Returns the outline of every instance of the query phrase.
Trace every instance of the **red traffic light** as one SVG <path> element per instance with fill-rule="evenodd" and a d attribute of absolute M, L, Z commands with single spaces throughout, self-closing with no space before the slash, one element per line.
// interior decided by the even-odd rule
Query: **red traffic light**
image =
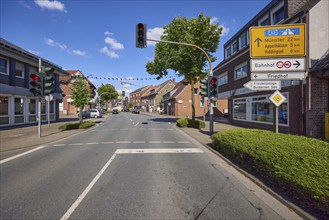
<path fill-rule="evenodd" d="M 215 77 L 213 78 L 211 78 L 210 83 L 212 84 L 216 84 L 217 80 L 217 78 Z"/>
<path fill-rule="evenodd" d="M 40 77 L 36 74 L 30 74 L 30 78 L 34 80 L 35 81 L 40 81 Z"/>

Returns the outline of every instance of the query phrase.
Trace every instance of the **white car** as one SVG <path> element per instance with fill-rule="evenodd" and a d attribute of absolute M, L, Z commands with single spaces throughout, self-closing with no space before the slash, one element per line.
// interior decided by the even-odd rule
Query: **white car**
<path fill-rule="evenodd" d="M 82 116 L 84 118 L 101 118 L 103 114 L 102 113 L 99 109 L 91 109 L 88 111 L 83 111 Z M 79 117 L 79 112 L 78 115 Z"/>
<path fill-rule="evenodd" d="M 138 105 L 137 107 L 136 105 L 132 111 L 133 114 L 139 114 L 140 112 Z"/>

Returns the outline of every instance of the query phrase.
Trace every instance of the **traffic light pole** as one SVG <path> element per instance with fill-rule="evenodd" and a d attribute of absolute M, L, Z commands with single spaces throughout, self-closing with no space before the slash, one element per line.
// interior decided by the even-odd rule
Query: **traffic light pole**
<path fill-rule="evenodd" d="M 39 97 L 38 100 L 38 137 L 41 138 L 41 99 L 43 98 Z M 40 58 L 39 59 L 39 65 L 38 72 L 40 73 L 42 68 L 42 66 L 41 68 L 42 62 Z"/>
<path fill-rule="evenodd" d="M 146 40 L 148 41 L 159 42 L 173 44 L 180 45 L 191 46 L 197 48 L 203 52 L 207 58 L 209 63 L 209 68 L 210 68 L 209 72 L 209 76 L 213 76 L 212 67 L 212 65 L 211 60 L 209 56 L 206 52 L 206 51 L 202 49 L 202 48 L 198 46 L 193 44 L 177 42 L 161 40 L 149 39 Z M 211 105 L 210 103 L 211 110 L 210 108 L 209 115 L 209 121 L 210 125 L 209 126 L 210 130 L 210 134 L 213 134 L 213 113 L 212 104 Z M 212 103 L 212 99 L 210 99 L 210 102 Z"/>

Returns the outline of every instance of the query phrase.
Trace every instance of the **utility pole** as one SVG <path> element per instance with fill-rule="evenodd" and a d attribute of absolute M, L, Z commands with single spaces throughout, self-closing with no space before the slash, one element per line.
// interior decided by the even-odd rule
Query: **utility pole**
<path fill-rule="evenodd" d="M 41 97 L 38 98 L 38 137 L 41 138 L 41 103 L 42 95 L 41 93 Z M 39 63 L 38 72 L 41 73 L 42 71 L 42 66 L 41 68 L 42 62 L 40 57 L 39 59 Z M 41 79 L 41 84 L 43 83 Z"/>

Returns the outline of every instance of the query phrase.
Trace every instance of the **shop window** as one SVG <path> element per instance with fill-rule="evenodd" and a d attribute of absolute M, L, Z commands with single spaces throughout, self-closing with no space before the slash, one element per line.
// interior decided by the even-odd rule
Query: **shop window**
<path fill-rule="evenodd" d="M 22 98 L 15 98 L 14 101 L 15 105 L 14 103 L 15 117 L 15 123 L 24 123 L 24 99 Z"/>
<path fill-rule="evenodd" d="M 235 119 L 246 120 L 246 99 L 237 99 L 235 100 L 234 101 L 233 109 L 234 108 L 233 114 L 233 118 Z"/>
<path fill-rule="evenodd" d="M 0 73 L 2 74 L 9 75 L 9 60 L 4 58 L 0 57 Z"/>
<path fill-rule="evenodd" d="M 268 122 L 273 122 L 273 107 L 270 102 L 253 102 L 252 105 L 252 119 L 253 121 Z"/>
<path fill-rule="evenodd" d="M 35 122 L 36 120 L 36 100 L 34 99 L 30 99 L 29 102 L 28 108 L 29 116 L 28 115 L 29 119 L 29 122 Z"/>
<path fill-rule="evenodd" d="M 9 97 L 5 96 L 0 96 L 0 125 L 5 125 L 9 124 L 9 100 L 8 102 Z"/>

